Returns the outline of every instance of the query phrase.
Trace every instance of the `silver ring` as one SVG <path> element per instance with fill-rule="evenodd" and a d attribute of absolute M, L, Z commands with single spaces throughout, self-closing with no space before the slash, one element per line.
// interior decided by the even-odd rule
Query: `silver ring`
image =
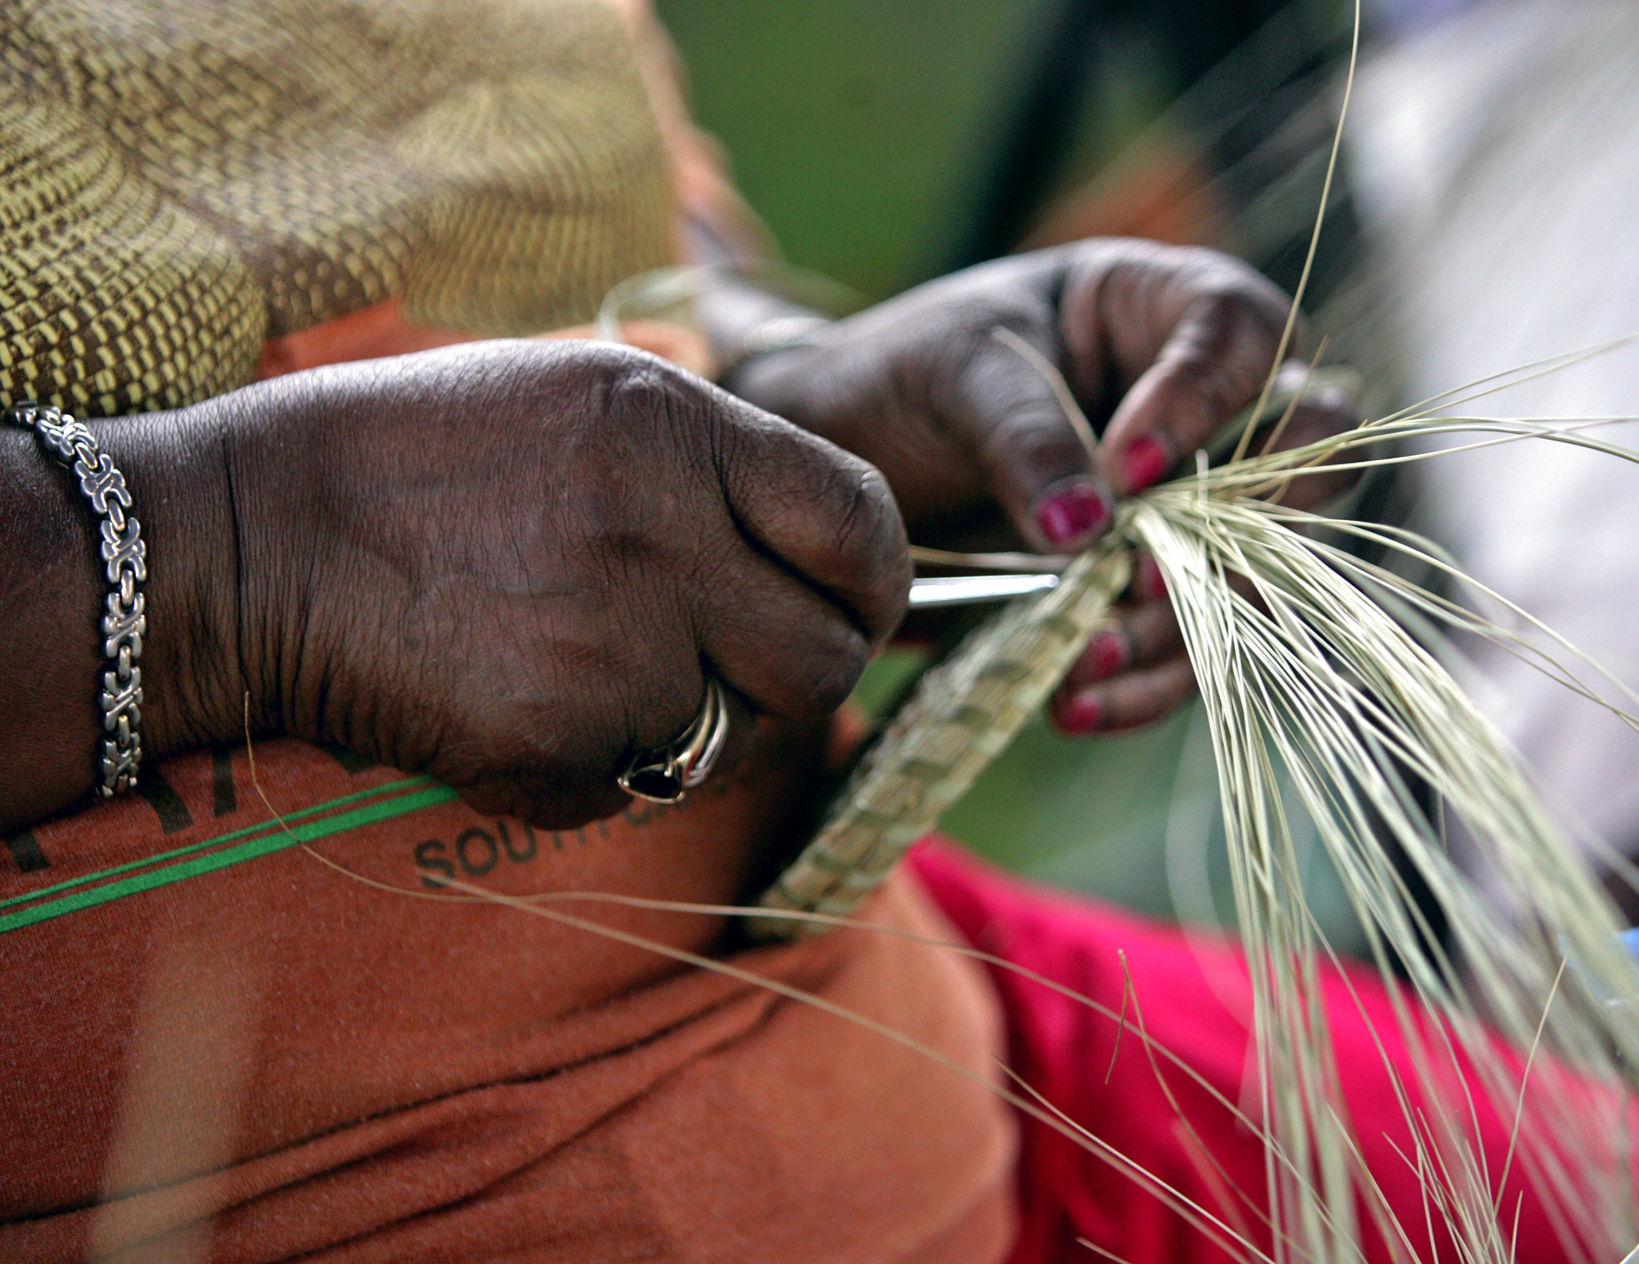
<path fill-rule="evenodd" d="M 668 804 L 682 800 L 687 790 L 700 784 L 710 772 L 726 742 L 728 719 L 726 701 L 721 685 L 709 676 L 706 680 L 705 697 L 699 712 L 684 731 L 665 745 L 637 752 L 617 776 L 617 782 L 625 792 L 647 801 Z"/>

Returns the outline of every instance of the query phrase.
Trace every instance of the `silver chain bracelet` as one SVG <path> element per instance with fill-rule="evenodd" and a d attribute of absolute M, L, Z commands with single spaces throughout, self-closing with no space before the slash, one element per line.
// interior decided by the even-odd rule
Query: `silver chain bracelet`
<path fill-rule="evenodd" d="M 101 622 L 104 652 L 110 669 L 103 672 L 100 706 L 105 737 L 102 742 L 100 796 L 107 797 L 134 788 L 141 758 L 140 711 L 142 702 L 141 671 L 137 665 L 146 631 L 145 598 L 140 586 L 146 581 L 146 549 L 136 517 L 127 512 L 133 504 L 123 476 L 84 424 L 53 406 L 24 401 L 9 409 L 12 422 L 33 429 L 42 444 L 77 477 L 80 489 L 98 517 L 100 552 L 109 589 Z"/>

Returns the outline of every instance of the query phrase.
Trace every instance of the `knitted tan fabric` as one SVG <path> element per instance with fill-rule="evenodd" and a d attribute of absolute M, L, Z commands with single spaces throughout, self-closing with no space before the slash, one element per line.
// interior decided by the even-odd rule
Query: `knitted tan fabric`
<path fill-rule="evenodd" d="M 602 0 L 387 0 L 367 6 L 324 0 L 16 0 L 0 28 L 0 403 L 35 396 L 92 416 L 183 405 L 250 381 L 264 341 L 397 297 L 411 321 L 496 335 L 527 333 L 586 320 L 614 281 L 669 260 L 671 197 L 667 161 L 623 22 Z"/>

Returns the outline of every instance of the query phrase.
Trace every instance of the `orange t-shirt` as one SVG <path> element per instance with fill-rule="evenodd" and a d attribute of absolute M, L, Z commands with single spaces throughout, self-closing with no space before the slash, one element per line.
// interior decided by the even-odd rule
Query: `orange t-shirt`
<path fill-rule="evenodd" d="M 0 847 L 0 967 L 8 987 L 0 1050 L 12 1087 L 0 1140 L 0 1260 L 235 1260 L 995 1260 L 1010 1236 L 1012 1128 L 993 1097 L 880 1036 L 755 984 L 686 965 L 641 943 L 703 953 L 725 951 L 725 920 L 601 902 L 543 902 L 541 911 L 591 920 L 625 939 L 498 903 L 449 900 L 448 877 L 518 897 L 598 892 L 716 904 L 744 899 L 811 810 L 830 733 L 770 727 L 742 767 L 720 771 L 677 809 L 635 803 L 620 817 L 576 831 L 548 832 L 471 811 L 441 785 L 287 739 L 246 748 L 195 752 L 147 769 L 139 793 L 17 832 Z M 305 4 L 306 27 L 280 22 L 288 3 L 237 3 L 197 30 L 175 17 L 198 0 L 144 0 L 115 25 L 75 0 L 51 0 L 49 21 L 0 32 L 0 43 L 55 39 L 16 139 L 55 174 L 30 204 L 48 301 L 26 309 L 41 326 L 0 336 L 0 387 L 20 373 L 85 412 L 164 407 L 311 365 L 413 351 L 475 336 L 422 324 L 485 311 L 496 330 L 585 305 L 630 270 L 664 261 L 669 192 L 689 204 L 733 200 L 660 71 L 639 72 L 614 21 L 587 0 L 436 0 L 410 5 Z M 975 972 L 903 940 L 857 931 L 733 956 L 734 964 L 860 1012 L 987 1076 L 1000 1041 L 991 998 Z M 870 911 L 879 920 L 934 936 L 948 933 L 911 887 L 897 884 Z M 703 348 L 678 330 L 648 326 L 632 339 L 701 371 Z M 639 5 L 622 3 L 645 48 L 658 47 Z M 125 91 L 99 92 L 112 67 L 129 74 Z M 140 302 L 166 296 L 157 322 Z"/>
<path fill-rule="evenodd" d="M 445 878 L 520 897 L 583 891 L 716 904 L 741 901 L 813 809 L 831 730 L 769 727 L 741 767 L 720 772 L 675 808 L 633 802 L 620 817 L 567 832 L 476 814 L 444 787 L 334 750 L 275 740 L 246 748 L 195 752 L 150 769 L 139 792 L 10 837 L 0 868 L 0 966 L 12 988 L 0 1051 L 15 1086 L 0 1143 L 0 1259 L 41 1262 L 110 1254 L 130 1260 L 891 1260 L 982 1264 L 1000 1258 L 1010 1236 L 1012 1127 L 994 1097 L 866 1029 L 750 983 L 682 965 L 660 952 L 512 906 L 452 897 Z M 857 1011 L 988 1077 L 1001 1044 L 993 999 L 962 960 L 884 935 L 853 930 L 732 957 L 734 965 Z M 449 341 L 384 305 L 267 347 L 268 372 Z M 725 942 L 722 918 L 562 898 L 538 905 L 672 948 L 709 954 Z M 924 935 L 954 937 L 907 882 L 894 882 L 868 915 Z"/>

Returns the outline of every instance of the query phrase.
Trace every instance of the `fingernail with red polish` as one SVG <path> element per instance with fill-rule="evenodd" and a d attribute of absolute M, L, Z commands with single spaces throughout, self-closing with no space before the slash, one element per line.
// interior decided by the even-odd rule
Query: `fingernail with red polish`
<path fill-rule="evenodd" d="M 1116 631 L 1104 631 L 1095 636 L 1090 645 L 1086 656 L 1091 680 L 1104 680 L 1122 670 L 1127 664 L 1129 653 L 1126 638 Z"/>
<path fill-rule="evenodd" d="M 1159 481 L 1172 465 L 1173 459 L 1169 449 L 1161 440 L 1152 435 L 1143 435 L 1133 442 L 1126 450 L 1122 458 L 1122 467 L 1129 493 L 1140 491 Z"/>
<path fill-rule="evenodd" d="M 1088 482 L 1078 482 L 1046 495 L 1037 508 L 1036 521 L 1041 533 L 1052 546 L 1068 549 L 1087 543 L 1108 525 L 1111 517 L 1110 507 L 1106 496 Z"/>
<path fill-rule="evenodd" d="M 1102 725 L 1104 709 L 1097 695 L 1092 692 L 1084 692 L 1075 695 L 1057 711 L 1057 720 L 1062 731 L 1071 736 L 1085 736 L 1098 730 Z"/>
<path fill-rule="evenodd" d="M 1144 553 L 1139 558 L 1135 567 L 1134 588 L 1140 599 L 1153 602 L 1165 599 L 1167 595 L 1167 586 L 1161 569 L 1153 557 Z"/>

